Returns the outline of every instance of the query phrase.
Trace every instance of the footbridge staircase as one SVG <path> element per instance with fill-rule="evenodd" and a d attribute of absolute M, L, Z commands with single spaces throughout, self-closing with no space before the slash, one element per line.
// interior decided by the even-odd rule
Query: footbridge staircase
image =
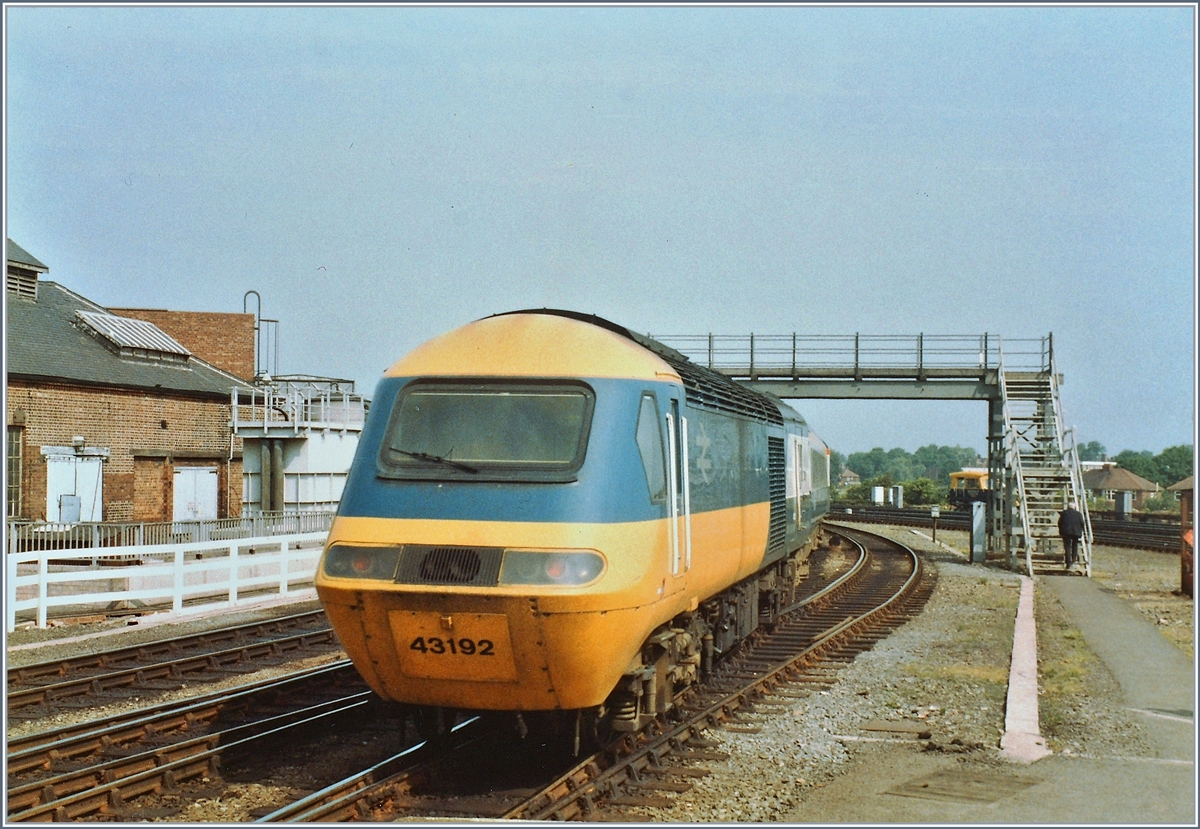
<path fill-rule="evenodd" d="M 995 334 L 971 335 L 654 335 L 650 335 L 697 363 L 723 373 L 748 386 L 785 399 L 856 399 L 975 400 L 988 403 L 988 460 L 990 487 L 986 503 L 986 555 L 1029 573 L 1063 568 L 1062 546 L 1057 541 L 1057 514 L 1074 500 L 1086 519 L 1080 564 L 1090 576 L 1092 535 L 1073 428 L 1066 429 L 1059 391 L 1063 380 L 1054 360 L 1053 337 L 1003 340 Z"/>
<path fill-rule="evenodd" d="M 1003 350 L 998 378 L 1005 425 L 1002 451 L 993 454 L 1003 457 L 1003 467 L 993 479 L 1006 482 L 1008 490 L 1000 501 L 1009 503 L 1015 512 L 1011 537 L 1016 552 L 1023 555 L 1024 568 L 1031 575 L 1040 570 L 1063 568 L 1063 551 L 1058 539 L 1057 521 L 1059 513 L 1070 503 L 1075 502 L 1084 517 L 1085 532 L 1080 545 L 1080 564 L 1087 576 L 1091 574 L 1092 532 L 1074 430 L 1065 428 L 1059 389 L 1061 378 L 1055 364 L 1051 337 L 1046 337 L 1038 369 L 1005 369 Z"/>

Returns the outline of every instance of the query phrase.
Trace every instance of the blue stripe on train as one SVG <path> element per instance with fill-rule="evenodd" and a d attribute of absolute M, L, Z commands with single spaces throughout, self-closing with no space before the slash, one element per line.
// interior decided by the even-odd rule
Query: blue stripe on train
<path fill-rule="evenodd" d="M 413 378 L 385 378 L 378 386 L 339 507 L 341 516 L 421 519 L 588 523 L 619 523 L 666 518 L 667 505 L 651 503 L 635 435 L 640 396 L 648 390 L 657 396 L 660 413 L 669 411 L 669 394 L 679 386 L 635 380 L 589 379 L 596 401 L 585 462 L 573 483 L 507 483 L 440 481 L 403 481 L 377 477 L 376 460 L 396 395 Z M 768 501 L 764 425 L 685 407 L 690 429 L 689 438 L 692 510 L 700 512 Z"/>

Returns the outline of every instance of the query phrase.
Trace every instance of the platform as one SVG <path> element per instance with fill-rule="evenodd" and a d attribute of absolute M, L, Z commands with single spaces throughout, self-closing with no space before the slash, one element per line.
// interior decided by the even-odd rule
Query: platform
<path fill-rule="evenodd" d="M 1036 581 L 1035 589 L 1052 591 L 1095 654 L 1105 663 L 1120 686 L 1128 708 L 1141 718 L 1154 756 L 1106 757 L 1054 754 L 1029 764 L 1007 761 L 994 754 L 966 759 L 879 744 L 867 748 L 850 770 L 807 798 L 788 819 L 798 823 L 836 823 L 1159 824 L 1196 825 L 1195 721 L 1194 716 L 1195 677 L 1192 659 L 1166 641 L 1150 623 L 1092 579 L 1043 577 Z"/>

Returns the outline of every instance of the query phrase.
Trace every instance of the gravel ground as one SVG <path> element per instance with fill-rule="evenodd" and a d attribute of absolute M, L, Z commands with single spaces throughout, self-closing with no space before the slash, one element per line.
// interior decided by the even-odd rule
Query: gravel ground
<path fill-rule="evenodd" d="M 713 772 L 691 792 L 675 796 L 671 807 L 631 809 L 627 818 L 660 821 L 719 822 L 803 821 L 805 800 L 856 763 L 877 761 L 879 751 L 955 753 L 973 768 L 1012 765 L 999 754 L 1019 580 L 1007 571 L 965 565 L 965 556 L 951 552 L 908 529 L 871 526 L 863 528 L 893 537 L 920 551 L 937 567 L 938 584 L 924 612 L 843 670 L 835 686 L 789 705 L 789 713 L 764 716 L 758 735 L 717 731 L 710 736 L 731 759 L 702 764 Z M 1124 708 L 1118 685 L 1102 663 L 1086 647 L 1056 601 L 1037 590 L 1042 731 L 1051 750 L 1094 756 L 1152 756 L 1140 726 Z M 1143 557 L 1136 551 L 1102 547 L 1095 555 L 1095 569 L 1117 568 L 1131 585 L 1133 571 L 1149 582 L 1172 567 L 1171 556 Z M 926 729 L 928 737 L 889 735 L 876 729 L 880 720 Z M 938 532 L 938 541 L 966 549 L 966 533 Z"/>
<path fill-rule="evenodd" d="M 1114 593 L 1135 606 L 1144 616 L 1157 625 L 1160 632 L 1170 641 L 1190 656 L 1194 656 L 1194 601 L 1180 591 L 1180 564 L 1178 554 L 1100 546 L 1093 549 L 1092 577 Z"/>
<path fill-rule="evenodd" d="M 691 792 L 673 796 L 670 807 L 640 807 L 625 814 L 631 820 L 695 822 L 747 822 L 803 820 L 804 799 L 859 762 L 867 762 L 878 750 L 951 753 L 972 764 L 1008 764 L 999 754 L 1019 578 L 1003 570 L 965 565 L 966 533 L 939 530 L 937 546 L 920 532 L 874 525 L 863 528 L 899 539 L 923 553 L 939 574 L 936 588 L 924 612 L 841 671 L 834 686 L 801 699 L 777 699 L 784 711 L 759 716 L 760 733 L 710 732 L 730 759 L 702 764 L 712 772 Z M 1100 757 L 1149 753 L 1139 725 L 1124 711 L 1116 681 L 1091 652 L 1048 591 L 1037 591 L 1042 733 L 1053 751 Z M 1167 554 L 1098 546 L 1093 555 L 1093 574 L 1101 583 L 1152 619 L 1168 639 L 1191 655 L 1194 641 L 1193 602 L 1172 592 L 1178 588 L 1178 558 Z M 315 788 L 320 781 L 302 766 L 285 762 L 270 785 L 230 781 L 223 788 L 207 782 L 159 801 L 164 819 L 197 822 L 242 822 Z M 9 653 L 9 666 L 93 648 L 126 645 L 131 637 L 157 638 L 182 628 L 175 625 L 52 644 L 66 636 L 111 630 L 122 625 L 110 623 L 10 634 L 9 645 L 42 640 L 47 647 Z M 346 733 L 343 747 L 334 749 L 326 765 L 351 768 L 366 742 Z M 53 726 L 42 720 L 34 724 L 10 723 L 11 735 Z M 882 722 L 893 728 L 918 729 L 929 736 L 879 730 Z M 63 715 L 63 719 L 92 719 L 99 711 Z M 212 620 L 193 620 L 187 626 L 213 625 Z M 221 684 L 198 685 L 208 692 Z M 189 694 L 186 688 L 165 696 Z M 236 621 L 231 613 L 220 624 Z"/>

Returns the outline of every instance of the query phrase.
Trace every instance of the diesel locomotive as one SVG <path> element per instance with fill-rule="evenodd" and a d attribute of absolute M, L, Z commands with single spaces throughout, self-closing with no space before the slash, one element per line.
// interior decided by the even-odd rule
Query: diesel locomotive
<path fill-rule="evenodd" d="M 702 677 L 761 624 L 770 624 L 790 602 L 805 574 L 829 501 L 828 449 L 794 409 L 692 362 L 671 348 L 596 316 L 544 309 L 497 314 L 432 339 L 390 367 L 379 384 L 316 576 L 316 589 L 337 635 L 365 682 L 383 699 L 405 704 L 423 730 L 446 726 L 448 712 L 500 711 L 575 724 L 575 732 L 634 731 L 671 708 L 678 694 Z"/>

